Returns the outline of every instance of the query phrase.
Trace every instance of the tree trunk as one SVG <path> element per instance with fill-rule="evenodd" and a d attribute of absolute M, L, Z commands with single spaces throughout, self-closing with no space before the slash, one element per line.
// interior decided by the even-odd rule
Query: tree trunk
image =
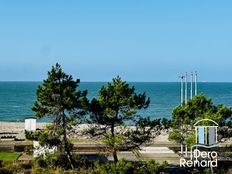
<path fill-rule="evenodd" d="M 74 167 L 74 165 L 75 161 L 73 160 L 71 152 L 68 146 L 68 143 L 66 138 L 65 146 L 65 150 L 67 154 L 68 159 L 70 163 L 72 170 Z"/>
<path fill-rule="evenodd" d="M 212 166 L 210 166 L 210 170 L 211 174 L 214 174 L 214 170 Z M 211 158 L 210 156 L 211 162 L 213 160 L 212 156 Z"/>
<path fill-rule="evenodd" d="M 70 151 L 70 149 L 68 143 L 66 128 L 66 125 L 65 114 L 63 110 L 62 120 L 63 118 L 63 125 L 62 123 L 63 131 L 63 139 L 64 147 L 64 151 L 66 154 L 68 158 L 68 160 L 70 164 L 72 169 L 74 168 L 74 161 L 72 157 L 72 155 Z"/>
<path fill-rule="evenodd" d="M 113 154 L 114 163 L 117 163 L 118 162 L 117 151 L 115 150 L 113 150 L 112 156 Z"/>
<path fill-rule="evenodd" d="M 113 151 L 112 154 L 114 161 L 114 163 L 117 163 L 118 161 L 117 152 L 115 148 L 115 141 L 114 128 L 114 124 L 112 124 L 111 127 L 111 133 L 112 143 L 112 147 Z"/>
<path fill-rule="evenodd" d="M 214 170 L 212 166 L 210 167 L 211 173 L 212 174 L 214 174 Z"/>

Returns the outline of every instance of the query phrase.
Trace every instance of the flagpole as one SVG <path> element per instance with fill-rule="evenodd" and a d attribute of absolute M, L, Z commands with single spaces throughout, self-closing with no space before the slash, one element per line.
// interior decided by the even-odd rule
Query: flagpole
<path fill-rule="evenodd" d="M 193 97 L 193 73 L 191 73 L 191 83 L 190 96 L 191 100 Z"/>
<path fill-rule="evenodd" d="M 186 71 L 185 80 L 185 104 L 187 104 L 188 93 L 187 95 L 188 91 L 187 89 L 188 89 L 187 83 L 188 83 L 187 79 L 188 75 Z"/>
<path fill-rule="evenodd" d="M 195 71 L 195 96 L 196 96 L 198 91 L 196 90 L 198 90 L 197 87 L 197 71 Z"/>

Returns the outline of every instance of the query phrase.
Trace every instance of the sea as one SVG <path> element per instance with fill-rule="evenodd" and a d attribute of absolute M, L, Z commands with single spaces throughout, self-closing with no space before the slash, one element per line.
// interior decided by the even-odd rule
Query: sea
<path fill-rule="evenodd" d="M 33 116 L 36 114 L 31 109 L 33 105 L 36 100 L 36 91 L 38 87 L 43 82 L 0 82 L 0 121 L 4 121 L 19 122 L 23 121 L 27 117 Z M 150 104 L 148 108 L 140 112 L 141 115 L 145 117 L 149 116 L 151 119 L 160 118 L 172 118 L 172 109 L 180 104 L 180 83 L 176 82 L 129 82 L 130 85 L 135 87 L 136 92 L 140 93 L 145 92 L 148 97 L 150 97 Z M 204 94 L 207 98 L 211 98 L 215 104 L 223 104 L 227 106 L 232 107 L 232 83 L 210 83 L 202 82 L 198 84 L 198 93 Z M 94 97 L 97 98 L 99 89 L 108 83 L 104 82 L 81 82 L 77 90 L 88 90 L 88 96 L 89 100 L 93 99 Z M 42 119 L 38 119 L 39 122 L 50 122 L 52 118 L 44 118 Z M 190 84 L 188 84 L 188 97 L 190 94 Z"/>

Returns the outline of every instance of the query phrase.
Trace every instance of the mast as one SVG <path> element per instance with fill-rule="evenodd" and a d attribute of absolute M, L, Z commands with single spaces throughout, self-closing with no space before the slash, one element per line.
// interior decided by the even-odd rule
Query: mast
<path fill-rule="evenodd" d="M 182 75 L 180 76 L 181 84 L 181 107 L 183 104 L 183 80 L 184 76 Z"/>
<path fill-rule="evenodd" d="M 188 76 L 186 71 L 185 80 L 185 104 L 187 104 L 187 97 L 188 99 L 187 93 L 187 89 L 188 89 L 187 85 L 188 81 L 187 83 L 187 78 Z"/>
<path fill-rule="evenodd" d="M 193 99 L 193 73 L 191 71 L 191 84 L 190 95 L 190 99 Z"/>
<path fill-rule="evenodd" d="M 197 71 L 195 71 L 195 97 L 197 94 Z"/>

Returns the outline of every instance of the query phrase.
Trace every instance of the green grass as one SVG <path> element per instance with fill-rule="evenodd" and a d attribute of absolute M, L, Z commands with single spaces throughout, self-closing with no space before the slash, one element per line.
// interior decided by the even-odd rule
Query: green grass
<path fill-rule="evenodd" d="M 17 152 L 0 152 L 0 160 L 6 161 L 15 160 L 19 157 L 21 153 Z"/>

